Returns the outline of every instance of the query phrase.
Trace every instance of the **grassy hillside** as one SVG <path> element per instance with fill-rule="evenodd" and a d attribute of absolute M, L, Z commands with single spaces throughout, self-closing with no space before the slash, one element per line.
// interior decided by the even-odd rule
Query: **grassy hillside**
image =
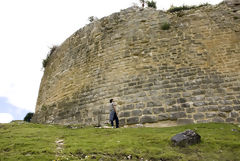
<path fill-rule="evenodd" d="M 215 160 L 234 161 L 240 160 L 240 129 L 237 125 L 227 124 L 218 124 L 214 123 L 206 124 L 201 124 L 164 128 L 128 128 L 112 129 L 90 128 L 68 128 L 67 126 L 63 126 L 32 124 L 25 123 L 25 124 L 12 123 L 10 124 L 0 124 L 0 161 L 15 161 L 20 160 L 24 161 L 37 160 L 41 161 L 60 160 L 128 160 L 126 159 L 135 160 L 191 160 L 202 160 L 211 161 Z M 187 129 L 192 129 L 201 135 L 202 141 L 200 144 L 182 148 L 171 146 L 170 139 L 172 136 Z"/>

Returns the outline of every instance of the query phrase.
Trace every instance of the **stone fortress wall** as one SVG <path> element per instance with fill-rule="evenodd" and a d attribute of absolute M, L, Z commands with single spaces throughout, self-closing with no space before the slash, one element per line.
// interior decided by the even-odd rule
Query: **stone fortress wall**
<path fill-rule="evenodd" d="M 181 124 L 211 122 L 223 122 L 240 123 L 240 6 L 236 0 L 214 6 L 206 6 L 178 13 L 170 13 L 147 8 L 132 7 L 93 22 L 77 31 L 62 44 L 50 57 L 42 79 L 33 122 L 43 123 L 97 125 L 108 123 L 109 115 L 109 99 L 114 98 L 117 103 L 118 113 L 121 125 L 143 123 L 166 123 Z M 170 24 L 170 30 L 164 30 L 160 27 L 166 22 Z"/>

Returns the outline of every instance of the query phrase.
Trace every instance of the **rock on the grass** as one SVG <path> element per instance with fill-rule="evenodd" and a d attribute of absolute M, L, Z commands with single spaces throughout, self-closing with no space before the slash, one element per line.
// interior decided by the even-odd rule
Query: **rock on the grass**
<path fill-rule="evenodd" d="M 176 146 L 184 147 L 188 145 L 192 145 L 195 144 L 200 143 L 201 140 L 201 136 L 192 130 L 187 130 L 181 133 L 177 134 L 171 138 L 171 141 L 175 147 Z"/>

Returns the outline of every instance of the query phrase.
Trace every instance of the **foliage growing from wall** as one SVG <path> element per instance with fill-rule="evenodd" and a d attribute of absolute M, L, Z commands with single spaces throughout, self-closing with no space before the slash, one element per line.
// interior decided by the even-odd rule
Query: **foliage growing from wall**
<path fill-rule="evenodd" d="M 235 21 L 236 20 L 240 18 L 236 16 L 235 16 L 233 17 Z"/>
<path fill-rule="evenodd" d="M 166 22 L 162 24 L 161 28 L 162 30 L 166 30 L 170 29 L 170 24 L 167 22 Z"/>
<path fill-rule="evenodd" d="M 171 8 L 167 11 L 171 13 L 172 13 L 181 11 L 194 9 L 199 8 L 204 6 L 208 6 L 210 4 L 206 3 L 203 3 L 205 4 L 201 4 L 197 6 L 193 5 L 194 6 L 189 6 L 185 5 L 177 7 L 175 6 L 171 6 Z"/>
<path fill-rule="evenodd" d="M 152 1 L 148 1 L 146 2 L 148 7 L 155 8 L 156 9 L 157 8 L 156 3 L 155 1 L 151 0 Z"/>
<path fill-rule="evenodd" d="M 29 114 L 28 112 L 24 118 L 24 121 L 29 122 L 30 122 L 34 114 L 34 113 L 29 112 Z"/>
<path fill-rule="evenodd" d="M 57 48 L 58 46 L 57 45 L 53 45 L 50 49 L 49 53 L 48 53 L 46 58 L 44 60 L 43 58 L 42 65 L 44 69 L 47 65 L 49 60 L 49 59 L 52 54 Z"/>

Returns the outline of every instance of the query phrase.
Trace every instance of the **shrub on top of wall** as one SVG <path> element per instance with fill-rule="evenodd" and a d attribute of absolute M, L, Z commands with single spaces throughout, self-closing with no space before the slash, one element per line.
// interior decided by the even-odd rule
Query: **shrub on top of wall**
<path fill-rule="evenodd" d="M 57 48 L 58 46 L 57 45 L 53 45 L 50 49 L 49 53 L 48 53 L 46 58 L 44 60 L 43 58 L 42 65 L 44 69 L 46 67 L 49 60 L 49 58 L 52 54 Z"/>
<path fill-rule="evenodd" d="M 34 114 L 35 113 L 29 112 L 29 114 L 28 112 L 24 118 L 24 121 L 29 122 L 30 122 Z"/>
<path fill-rule="evenodd" d="M 197 6 L 193 5 L 194 6 L 187 6 L 185 5 L 177 7 L 173 6 L 170 7 L 172 8 L 168 9 L 168 12 L 172 13 L 185 10 L 189 10 L 199 8 L 204 6 L 208 6 L 210 4 L 207 3 L 203 3 L 205 4 L 201 4 Z"/>
<path fill-rule="evenodd" d="M 148 1 L 146 2 L 148 7 L 155 8 L 156 9 L 157 8 L 156 3 L 156 2 L 152 0 L 153 1 Z"/>

